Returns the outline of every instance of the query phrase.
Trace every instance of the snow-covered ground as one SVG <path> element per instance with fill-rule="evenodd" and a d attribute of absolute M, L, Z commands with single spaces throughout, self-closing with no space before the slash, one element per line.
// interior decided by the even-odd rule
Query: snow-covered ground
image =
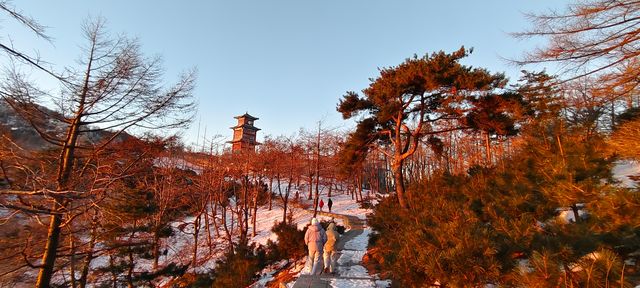
<path fill-rule="evenodd" d="M 264 206 L 259 208 L 257 214 L 256 225 L 257 235 L 250 240 L 258 244 L 266 244 L 269 239 L 273 241 L 277 241 L 277 235 L 270 231 L 275 222 L 281 222 L 283 217 L 283 209 L 281 204 L 274 202 L 271 212 Z M 359 208 L 359 204 L 348 195 L 340 192 L 333 194 L 331 198 L 333 202 L 332 213 L 351 215 L 355 216 L 361 219 L 365 219 L 367 213 L 372 212 L 368 209 Z M 298 229 L 302 229 L 309 224 L 313 215 L 308 211 L 297 207 L 290 203 L 287 208 L 293 212 L 293 222 L 297 224 Z M 322 216 L 318 216 L 318 221 L 331 220 L 331 217 Z M 334 221 L 339 225 L 344 225 L 341 219 L 335 217 Z M 301 196 L 301 202 L 309 204 L 313 200 L 308 200 Z M 320 197 L 327 203 L 328 198 L 325 194 Z M 325 204 L 323 211 L 329 211 Z M 248 229 L 252 230 L 252 226 Z"/>
<path fill-rule="evenodd" d="M 350 240 L 344 245 L 344 249 L 340 251 L 340 256 L 337 261 L 338 266 L 336 278 L 328 279 L 331 287 L 342 288 L 371 287 L 387 287 L 390 285 L 389 281 L 383 280 L 377 280 L 375 276 L 371 276 L 368 272 L 365 267 L 361 265 L 363 257 L 366 252 L 371 229 L 365 226 L 362 233 Z M 369 209 L 362 209 L 359 204 L 348 195 L 339 193 L 333 195 L 332 199 L 333 203 L 332 213 L 354 216 L 360 219 L 366 219 L 367 214 L 372 211 Z M 307 212 L 308 216 L 300 215 L 295 220 L 300 229 L 309 223 L 311 215 Z M 308 274 L 310 267 L 300 264 L 298 267 L 294 268 L 292 272 L 297 273 L 294 278 L 298 278 L 302 274 Z M 293 287 L 295 282 L 286 283 L 286 287 Z M 322 216 L 318 216 L 319 220 L 328 220 L 328 217 Z M 340 218 L 333 219 L 339 224 L 343 225 Z M 327 196 L 321 198 L 327 203 Z M 255 284 L 253 287 L 264 287 Z M 328 211 L 326 205 L 324 211 Z"/>
<path fill-rule="evenodd" d="M 261 231 L 256 237 L 252 238 L 252 242 L 264 244 L 270 239 L 275 241 L 277 237 L 274 233 L 270 232 L 271 227 L 275 221 L 281 221 L 282 217 L 282 207 L 276 207 L 271 211 L 267 211 L 265 206 L 258 210 L 258 218 L 256 225 L 257 229 Z M 333 202 L 332 213 L 355 216 L 361 219 L 366 219 L 366 214 L 372 212 L 368 209 L 362 209 L 356 201 L 351 199 L 350 195 L 339 192 L 333 194 L 331 198 Z M 356 250 L 359 251 L 344 251 L 341 257 L 337 260 L 338 264 L 349 262 L 361 262 L 367 246 L 370 229 L 366 229 L 365 232 L 350 241 L 345 245 L 345 249 Z M 293 208 L 293 220 L 297 225 L 300 230 L 310 223 L 312 216 L 312 212 L 299 208 Z M 376 287 L 374 286 L 363 286 L 363 283 L 372 283 L 372 280 L 352 280 L 342 279 L 335 283 L 332 282 L 332 287 Z M 342 276 L 367 278 L 371 277 L 363 266 L 357 266 L 356 270 L 349 271 Z M 253 287 L 263 287 L 267 280 L 272 278 L 270 271 L 263 271 L 264 275 Z M 292 270 L 297 273 L 296 278 L 302 273 L 309 273 L 308 268 L 303 265 L 300 265 Z M 325 216 L 317 216 L 320 221 L 333 219 L 339 225 L 344 225 L 343 220 L 339 218 L 333 218 Z M 329 198 L 325 195 L 321 195 L 322 200 L 326 203 Z M 288 288 L 293 286 L 293 282 L 287 284 Z M 328 207 L 325 206 L 323 211 L 328 212 Z M 311 202 L 305 199 L 301 201 L 304 203 Z"/>
<path fill-rule="evenodd" d="M 333 202 L 333 207 L 332 212 L 334 213 L 354 216 L 364 220 L 367 214 L 372 212 L 370 209 L 366 209 L 360 208 L 360 204 L 353 200 L 351 198 L 349 195 L 339 194 L 332 198 Z M 325 206 L 325 212 L 327 209 Z M 326 202 L 327 197 L 324 201 Z"/>
<path fill-rule="evenodd" d="M 283 208 L 280 201 L 276 201 L 278 197 L 274 197 L 273 207 L 270 211 L 267 206 L 262 206 L 257 210 L 256 229 L 256 236 L 249 238 L 252 243 L 264 245 L 270 240 L 277 241 L 277 235 L 271 231 L 271 227 L 277 222 L 283 221 Z M 361 263 L 366 250 L 369 236 L 371 229 L 366 227 L 363 232 L 345 245 L 345 249 L 337 261 L 339 265 L 346 263 Z M 366 214 L 372 212 L 368 209 L 362 209 L 359 204 L 349 195 L 339 191 L 334 191 L 332 197 L 333 202 L 332 213 L 350 215 L 366 220 Z M 168 241 L 169 253 L 160 260 L 168 259 L 180 259 L 184 263 L 190 261 L 193 239 L 188 229 L 178 233 L 184 235 Z M 614 176 L 625 187 L 636 187 L 637 183 L 628 177 L 640 174 L 640 163 L 632 161 L 618 161 L 612 170 Z M 332 287 L 384 287 L 388 284 L 384 280 L 372 285 L 372 280 L 364 279 L 332 279 L 331 283 Z M 288 208 L 293 217 L 293 221 L 301 229 L 310 223 L 312 213 L 295 205 L 290 201 Z M 194 271 L 202 272 L 215 267 L 215 262 L 222 254 L 226 242 L 222 239 L 215 239 L 217 246 L 221 246 L 218 252 L 209 253 L 201 263 Z M 339 271 L 339 276 L 354 278 L 371 278 L 366 269 L 360 265 L 350 265 L 348 271 Z M 280 263 L 264 270 L 262 279 L 252 287 L 261 287 L 272 278 L 272 274 L 284 264 Z M 198 250 L 204 252 L 208 250 L 203 220 Z M 569 223 L 573 220 L 573 212 L 566 208 L 561 218 Z M 310 205 L 312 200 L 306 200 L 306 191 L 298 191 L 300 195 L 300 203 Z M 328 199 L 324 188 L 321 197 L 326 204 Z M 307 273 L 303 265 L 296 269 L 298 273 Z M 341 218 L 334 218 L 338 225 L 344 225 Z M 325 216 L 318 216 L 320 221 L 332 219 Z M 183 223 L 193 221 L 192 217 L 180 221 Z M 253 231 L 252 223 L 249 223 L 249 234 Z M 290 199 L 295 195 L 295 190 L 290 193 Z M 324 211 L 329 210 L 325 204 Z M 150 265 L 150 263 L 144 263 L 143 266 Z M 174 228 L 177 228 L 178 224 L 174 224 Z M 307 190 L 301 186 L 301 190 Z"/>
<path fill-rule="evenodd" d="M 386 280 L 378 280 L 370 275 L 366 269 L 366 268 L 361 265 L 363 257 L 366 254 L 369 237 L 371 230 L 370 228 L 365 228 L 362 233 L 346 243 L 339 259 L 337 260 L 338 266 L 346 266 L 345 264 L 352 263 L 348 267 L 348 269 L 339 269 L 338 274 L 341 277 L 356 278 L 370 278 L 368 279 L 331 279 L 330 285 L 335 288 L 368 287 L 390 287 L 390 281 Z"/>
<path fill-rule="evenodd" d="M 193 238 L 195 216 L 189 216 L 170 224 L 175 233 L 172 237 L 163 239 L 163 249 L 167 249 L 167 253 L 159 258 L 159 263 L 161 267 L 170 262 L 176 262 L 182 264 L 191 263 L 193 255 L 194 236 Z M 188 271 L 200 273 L 204 273 L 215 267 L 215 263 L 223 256 L 228 244 L 224 231 L 220 226 L 220 237 L 216 237 L 214 225 L 210 223 L 213 247 L 211 251 L 208 243 L 204 217 L 200 222 L 200 227 L 198 241 L 198 261 L 195 267 L 191 266 Z M 283 220 L 283 206 L 278 196 L 274 196 L 271 211 L 267 205 L 259 207 L 257 211 L 256 226 L 256 236 L 252 237 L 253 225 L 249 221 L 249 242 L 264 245 L 270 240 L 277 241 L 277 235 L 271 231 L 273 225 Z M 353 215 L 363 219 L 370 210 L 359 208 L 359 204 L 348 195 L 340 191 L 334 191 L 332 198 L 333 202 L 332 213 Z M 295 190 L 290 195 L 291 199 L 287 208 L 287 214 L 291 213 L 293 221 L 301 229 L 310 223 L 313 214 L 297 205 L 292 204 Z M 272 274 L 287 263 L 280 262 L 262 271 L 263 276 L 254 287 L 261 287 L 272 278 Z M 153 260 L 137 259 L 135 271 L 152 271 Z M 92 268 L 96 268 L 108 266 L 108 257 L 105 255 L 92 260 Z M 232 223 L 231 212 L 227 211 L 227 223 L 230 228 L 237 229 L 238 222 Z M 300 203 L 309 206 L 312 200 L 306 200 L 306 192 L 300 191 Z M 329 200 L 327 195 L 321 193 L 321 197 L 325 203 Z M 317 216 L 320 221 L 332 219 L 331 217 Z M 342 219 L 335 218 L 336 223 L 343 226 Z M 157 285 L 164 285 L 169 279 L 163 279 Z M 358 240 L 363 243 L 366 252 L 366 239 Z M 324 211 L 328 209 L 325 204 Z"/>
<path fill-rule="evenodd" d="M 638 187 L 638 183 L 629 177 L 632 176 L 640 177 L 640 163 L 636 161 L 624 160 L 622 161 L 617 161 L 614 166 L 612 170 L 613 175 L 615 179 L 621 182 L 620 184 L 621 186 L 631 188 Z"/>
<path fill-rule="evenodd" d="M 275 196 L 271 211 L 266 205 L 258 208 L 256 222 L 256 236 L 250 238 L 250 242 L 265 245 L 269 240 L 277 241 L 277 235 L 270 230 L 275 223 L 283 221 L 283 204 Z M 186 263 L 191 260 L 193 237 L 188 234 L 192 232 L 192 224 L 180 233 L 185 235 L 171 239 L 168 244 L 170 248 L 169 253 L 162 259 L 181 259 L 181 262 Z M 331 198 L 333 202 L 332 213 L 350 215 L 366 220 L 366 214 L 372 212 L 368 209 L 362 209 L 356 201 L 349 195 L 339 191 L 334 191 Z M 349 256 L 354 261 L 361 262 L 363 256 L 366 251 L 370 229 L 366 229 L 363 233 L 348 243 L 346 249 L 360 250 L 358 255 L 343 255 L 344 259 L 339 261 L 349 261 Z M 297 224 L 299 230 L 309 224 L 313 215 L 311 211 L 300 208 L 289 201 L 287 214 L 292 213 L 293 222 Z M 221 246 L 216 253 L 206 256 L 198 267 L 193 268 L 194 271 L 203 272 L 215 267 L 215 261 L 221 257 L 226 246 L 225 239 L 216 239 L 216 246 Z M 274 272 L 286 263 L 282 262 L 262 270 L 263 277 L 251 287 L 262 287 L 273 278 Z M 204 226 L 204 221 L 202 221 L 201 233 L 199 241 L 199 250 L 204 254 L 208 250 Z M 357 271 L 350 271 L 349 277 L 370 277 L 363 266 Z M 344 225 L 342 219 L 323 216 L 317 216 L 320 221 L 333 219 L 339 225 Z M 301 204 L 311 204 L 313 200 L 306 200 L 304 191 L 299 191 Z M 193 217 L 189 217 L 172 225 L 176 231 L 180 223 L 193 222 Z M 363 287 L 338 283 L 333 287 Z M 327 195 L 321 193 L 321 198 L 326 203 L 328 199 Z M 249 222 L 249 236 L 253 230 L 253 224 Z M 295 191 L 289 194 L 292 199 Z M 328 211 L 326 204 L 323 211 Z M 297 271 L 302 272 L 302 265 Z M 230 221 L 230 214 L 227 219 Z"/>

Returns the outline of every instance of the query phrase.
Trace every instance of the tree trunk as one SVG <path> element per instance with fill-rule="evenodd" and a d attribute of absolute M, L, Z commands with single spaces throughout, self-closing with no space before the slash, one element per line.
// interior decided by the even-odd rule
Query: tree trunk
<path fill-rule="evenodd" d="M 194 224 L 193 222 L 194 228 L 194 243 L 193 248 L 192 263 L 192 267 L 196 267 L 197 262 L 198 248 L 198 244 L 201 220 L 202 214 L 199 214 L 194 220 Z"/>
<path fill-rule="evenodd" d="M 245 176 L 245 187 L 243 190 L 243 197 L 242 210 L 243 214 L 242 217 L 244 222 L 242 223 L 244 224 L 242 228 L 240 240 L 241 243 L 246 243 L 247 238 L 249 229 L 249 197 L 248 176 Z"/>
<path fill-rule="evenodd" d="M 80 131 L 81 119 L 84 115 L 86 97 L 89 90 L 89 80 L 92 69 L 93 51 L 94 46 L 91 51 L 87 65 L 87 69 L 84 78 L 84 82 L 81 93 L 77 99 L 78 106 L 66 133 L 66 139 L 61 151 L 58 167 L 57 178 L 57 192 L 62 192 L 67 191 L 73 164 L 75 157 L 75 150 Z M 53 198 L 55 201 L 52 208 L 53 215 L 50 218 L 50 226 L 48 232 L 46 245 L 42 260 L 42 265 L 40 269 L 36 283 L 36 287 L 41 288 L 49 287 L 54 270 L 55 261 L 57 257 L 57 250 L 61 229 L 62 215 L 57 213 L 65 208 L 65 200 Z"/>
<path fill-rule="evenodd" d="M 127 279 L 127 284 L 128 288 L 134 288 L 133 281 L 133 273 L 135 265 L 133 254 L 133 250 L 132 247 L 128 247 L 128 254 L 129 266 L 127 270 L 126 281 Z M 130 239 L 133 238 L 137 229 L 137 224 L 135 220 L 134 219 L 133 226 L 133 231 L 135 232 L 131 232 Z"/>
<path fill-rule="evenodd" d="M 485 132 L 484 135 L 485 140 L 486 158 L 486 166 L 490 166 L 492 163 L 492 156 L 491 147 L 490 134 L 487 132 Z"/>
<path fill-rule="evenodd" d="M 226 206 L 221 206 L 222 210 L 221 217 L 223 228 L 227 237 L 226 237 L 228 241 L 230 249 L 233 249 L 233 241 L 231 233 L 227 224 L 227 211 Z"/>
<path fill-rule="evenodd" d="M 287 224 L 287 219 L 286 215 L 287 215 L 288 202 L 287 198 L 289 197 L 285 197 L 283 200 L 283 218 L 282 222 L 285 224 Z"/>
<path fill-rule="evenodd" d="M 61 227 L 60 226 L 62 222 L 62 218 L 60 214 L 56 213 L 50 217 L 50 221 L 45 249 L 42 259 L 42 265 L 40 269 L 36 284 L 36 287 L 40 288 L 44 288 L 48 287 L 52 277 L 57 253 L 57 248 L 59 244 L 59 239 Z M 61 207 L 57 200 L 53 205 L 52 211 L 58 211 Z"/>
<path fill-rule="evenodd" d="M 112 284 L 112 288 L 117 288 L 118 281 L 117 280 L 118 275 L 115 270 L 116 269 L 110 269 L 111 275 Z M 109 261 L 110 267 L 114 267 L 115 265 L 112 255 L 109 255 Z"/>
<path fill-rule="evenodd" d="M 237 213 L 237 211 L 235 211 L 233 207 L 229 206 L 230 216 L 231 214 L 231 220 L 229 229 L 231 233 L 233 233 L 235 225 L 235 216 Z M 240 223 L 239 219 L 238 222 Z M 237 207 L 235 208 L 237 209 Z"/>
<path fill-rule="evenodd" d="M 356 201 L 359 202 L 363 202 L 362 192 L 363 188 L 363 174 L 361 173 L 359 173 L 357 177 L 357 188 L 356 193 L 357 191 L 356 197 Z"/>
<path fill-rule="evenodd" d="M 293 179 L 290 176 L 286 189 L 285 196 L 283 199 L 283 223 L 287 223 L 286 219 L 288 218 L 286 216 L 287 214 L 288 203 L 290 191 L 292 185 L 291 184 Z M 278 177 L 278 186 L 280 190 L 280 180 Z"/>
<path fill-rule="evenodd" d="M 205 228 L 207 239 L 207 245 L 209 248 L 210 253 L 212 249 L 212 239 L 210 226 L 209 213 L 208 205 L 205 205 L 204 210 Z M 209 202 L 208 200 L 207 203 Z"/>
<path fill-rule="evenodd" d="M 570 206 L 574 215 L 575 221 L 575 223 L 580 223 L 582 219 L 580 217 L 579 213 L 579 209 L 576 204 L 574 204 Z"/>
<path fill-rule="evenodd" d="M 211 218 L 212 216 L 212 219 L 217 239 L 218 238 L 220 237 L 219 227 L 217 222 L 216 219 L 218 208 L 218 204 L 219 203 L 215 202 L 213 208 Z"/>
<path fill-rule="evenodd" d="M 407 210 L 408 206 L 405 199 L 405 194 L 404 179 L 402 171 L 402 166 L 401 162 L 399 163 L 394 163 L 392 166 L 392 170 L 394 177 L 395 185 L 395 189 L 399 203 L 401 207 L 402 208 Z"/>
<path fill-rule="evenodd" d="M 312 200 L 313 196 L 313 182 L 314 178 L 312 173 L 308 175 L 309 178 L 308 187 L 309 185 L 308 194 L 307 200 Z"/>
<path fill-rule="evenodd" d="M 157 269 L 159 265 L 159 261 L 160 253 L 159 254 L 160 248 L 160 242 L 158 234 L 158 230 L 154 232 L 153 241 L 153 252 L 152 250 L 153 262 L 152 269 L 155 270 Z M 154 229 L 157 230 L 157 229 L 158 228 Z"/>
<path fill-rule="evenodd" d="M 7 175 L 4 165 L 4 164 L 1 159 L 0 162 L 0 172 L 1 170 L 3 174 L 3 178 L 5 182 L 6 182 L 9 187 L 12 187 L 12 183 L 8 176 Z"/>
<path fill-rule="evenodd" d="M 69 258 L 70 278 L 71 286 L 72 288 L 76 288 L 77 284 L 76 283 L 76 270 L 75 272 L 76 267 L 76 263 L 75 259 L 76 249 L 75 241 L 72 229 L 70 224 L 70 226 L 67 226 L 69 231 L 70 256 Z"/>
<path fill-rule="evenodd" d="M 82 269 L 81 274 L 79 281 L 79 288 L 85 288 L 86 286 L 88 273 L 90 266 L 91 262 L 93 259 L 93 250 L 95 246 L 97 235 L 97 218 L 98 212 L 97 214 L 97 210 L 94 215 L 93 223 L 91 233 L 91 238 L 89 244 L 88 252 Z"/>
<path fill-rule="evenodd" d="M 254 188 L 254 194 L 252 206 L 252 232 L 252 237 L 255 237 L 257 234 L 256 227 L 257 209 L 257 205 L 259 193 L 259 189 L 261 189 L 261 187 L 259 188 L 257 182 Z"/>
<path fill-rule="evenodd" d="M 355 185 L 351 185 L 348 187 L 348 191 L 352 199 L 352 200 L 356 200 L 355 195 L 355 191 L 356 187 Z M 354 182 L 358 182 L 356 181 L 354 180 Z M 355 179 L 355 176 L 354 177 Z"/>
<path fill-rule="evenodd" d="M 314 204 L 315 202 L 314 209 L 314 217 L 316 217 L 318 208 L 319 198 L 319 194 L 320 162 L 320 142 L 321 126 L 321 122 L 318 122 L 318 130 L 316 148 L 315 179 L 315 197 Z"/>
<path fill-rule="evenodd" d="M 273 181 L 273 177 L 270 177 L 269 180 L 269 184 L 268 189 L 269 189 L 268 193 L 269 199 L 269 206 L 268 210 L 271 211 L 272 209 L 272 200 L 273 192 L 272 187 Z"/>

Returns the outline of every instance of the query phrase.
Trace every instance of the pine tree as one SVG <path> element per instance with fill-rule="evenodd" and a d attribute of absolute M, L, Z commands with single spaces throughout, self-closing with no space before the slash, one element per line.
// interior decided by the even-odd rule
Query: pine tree
<path fill-rule="evenodd" d="M 346 120 L 362 113 L 364 117 L 359 121 L 355 131 L 349 135 L 343 150 L 353 150 L 343 152 L 343 159 L 346 163 L 363 160 L 370 149 L 377 148 L 389 157 L 394 178 L 396 195 L 401 207 L 405 209 L 409 207 L 408 199 L 412 195 L 405 195 L 404 163 L 417 149 L 422 138 L 441 134 L 449 131 L 467 128 L 464 124 L 455 122 L 464 118 L 469 102 L 469 96 L 481 97 L 505 85 L 504 74 L 490 74 L 487 70 L 462 65 L 458 62 L 472 51 L 463 48 L 450 54 L 440 52 L 420 58 L 416 56 L 408 59 L 396 67 L 381 69 L 379 77 L 373 80 L 367 89 L 363 90 L 363 97 L 355 92 L 348 92 L 338 104 L 338 110 Z"/>

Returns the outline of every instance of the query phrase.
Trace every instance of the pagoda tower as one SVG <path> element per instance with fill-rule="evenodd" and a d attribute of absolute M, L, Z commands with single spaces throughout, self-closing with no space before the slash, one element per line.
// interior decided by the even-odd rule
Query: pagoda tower
<path fill-rule="evenodd" d="M 254 126 L 254 121 L 260 119 L 250 115 L 246 112 L 245 114 L 238 116 L 233 117 L 239 121 L 236 126 L 229 128 L 233 130 L 233 140 L 228 142 L 232 144 L 232 152 L 237 153 L 235 152 L 246 151 L 255 152 L 255 146 L 261 144 L 256 141 L 257 130 L 258 132 L 260 129 Z"/>

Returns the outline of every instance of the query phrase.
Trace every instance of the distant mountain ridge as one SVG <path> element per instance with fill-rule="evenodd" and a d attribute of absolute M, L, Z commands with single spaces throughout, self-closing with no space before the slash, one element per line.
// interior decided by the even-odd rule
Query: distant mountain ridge
<path fill-rule="evenodd" d="M 0 131 L 8 133 L 10 136 L 17 144 L 26 149 L 43 150 L 54 146 L 50 143 L 46 142 L 37 132 L 29 122 L 20 115 L 4 100 L 0 100 Z M 60 125 L 51 119 L 39 119 L 40 126 L 44 128 L 44 131 L 58 135 L 65 132 L 66 127 Z M 38 104 L 38 108 L 52 115 L 56 112 Z"/>
<path fill-rule="evenodd" d="M 0 133 L 7 133 L 15 143 L 28 150 L 47 150 L 56 146 L 46 141 L 41 137 L 33 126 L 10 106 L 6 101 L 0 99 Z M 53 117 L 63 118 L 61 114 L 41 105 L 34 104 L 38 110 L 45 112 L 46 115 L 51 115 L 50 119 L 36 119 L 41 130 L 60 139 L 64 139 L 68 125 L 61 121 L 56 121 Z M 90 132 L 83 133 L 80 141 L 87 144 L 94 144 L 102 141 L 113 135 L 113 132 L 99 130 Z M 134 136 L 123 133 L 117 137 L 121 142 Z"/>

